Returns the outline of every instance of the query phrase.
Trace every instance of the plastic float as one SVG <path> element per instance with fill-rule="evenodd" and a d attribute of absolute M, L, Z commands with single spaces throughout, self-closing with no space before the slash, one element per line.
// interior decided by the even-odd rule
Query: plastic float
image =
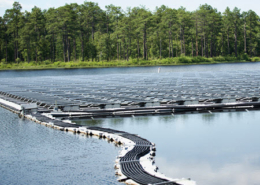
<path fill-rule="evenodd" d="M 44 114 L 35 113 L 30 115 L 31 114 L 22 115 L 26 118 L 32 120 L 37 123 L 45 125 L 49 127 L 57 129 L 71 132 L 76 133 L 82 133 L 88 135 L 92 135 L 100 137 L 105 138 L 109 141 L 122 145 L 122 149 L 119 153 L 117 158 L 115 162 L 115 173 L 118 177 L 118 181 L 133 185 L 143 184 L 166 185 L 196 185 L 196 182 L 189 179 L 172 179 L 165 176 L 165 175 L 158 172 L 158 168 L 155 164 L 154 159 L 156 149 L 155 144 L 137 135 L 121 131 L 106 128 L 98 127 L 83 127 L 74 123 L 69 120 L 61 120 L 55 119 L 52 115 L 48 114 Z M 20 106 L 12 103 L 5 101 L 0 101 L 1 106 L 8 106 L 8 109 L 15 111 Z"/>

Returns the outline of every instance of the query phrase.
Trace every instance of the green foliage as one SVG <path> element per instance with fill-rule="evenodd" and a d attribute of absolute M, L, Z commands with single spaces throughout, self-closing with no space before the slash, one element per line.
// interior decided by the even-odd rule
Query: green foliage
<path fill-rule="evenodd" d="M 113 67 L 136 66 L 145 66 L 168 65 L 180 65 L 203 64 L 216 63 L 235 62 L 240 61 L 240 60 L 234 57 L 220 57 L 222 56 L 212 58 L 200 57 L 202 56 L 194 57 L 182 56 L 180 57 L 168 58 L 148 60 L 143 60 L 131 59 L 128 61 L 123 60 L 115 61 L 111 61 L 107 62 L 106 60 L 98 61 L 93 61 L 67 62 L 59 61 L 52 63 L 52 62 L 48 60 L 40 62 L 32 61 L 30 63 L 26 62 L 14 63 L 7 63 L 1 62 L 0 65 L 0 69 L 36 69 L 59 68 L 80 68 Z M 254 57 L 250 60 L 253 61 L 260 61 L 260 57 Z"/>
<path fill-rule="evenodd" d="M 50 60 L 46 60 L 41 63 L 45 65 L 50 65 L 52 62 Z"/>
<path fill-rule="evenodd" d="M 254 57 L 250 60 L 254 62 L 259 62 L 260 61 L 260 57 Z"/>
<path fill-rule="evenodd" d="M 247 61 L 251 61 L 251 59 L 248 55 L 247 53 L 243 53 L 242 55 L 241 53 L 240 59 L 243 60 Z"/>
<path fill-rule="evenodd" d="M 21 60 L 20 58 L 16 58 L 16 62 L 18 63 L 22 61 Z"/>
<path fill-rule="evenodd" d="M 54 67 L 60 67 L 64 66 L 62 62 L 58 61 L 56 62 L 55 62 L 51 65 Z"/>
<path fill-rule="evenodd" d="M 164 6 L 158 7 L 153 12 L 142 6 L 128 9 L 124 11 L 119 7 L 112 5 L 106 6 L 106 10 L 102 10 L 97 3 L 87 1 L 82 4 L 72 3 L 56 8 L 45 10 L 35 6 L 30 12 L 22 12 L 22 5 L 14 1 L 13 8 L 7 9 L 4 16 L 0 18 L 0 50 L 1 68 L 56 68 L 99 67 L 148 65 L 165 65 L 194 64 L 215 63 L 231 61 L 252 61 L 257 60 L 256 56 L 260 56 L 260 18 L 254 11 L 241 12 L 237 7 L 232 10 L 227 8 L 223 14 L 208 4 L 200 5 L 198 9 L 192 12 L 188 11 L 183 7 L 176 9 Z"/>
<path fill-rule="evenodd" d="M 227 61 L 226 57 L 222 56 L 216 56 L 218 57 L 213 57 L 214 62 L 215 61 L 217 61 L 222 62 L 220 61 L 224 62 L 222 61 Z"/>

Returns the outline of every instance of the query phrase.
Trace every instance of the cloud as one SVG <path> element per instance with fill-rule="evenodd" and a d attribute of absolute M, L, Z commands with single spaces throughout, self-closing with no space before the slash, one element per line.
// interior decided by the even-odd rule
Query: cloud
<path fill-rule="evenodd" d="M 174 178 L 183 178 L 181 177 L 190 178 L 198 183 L 198 185 L 223 185 L 230 184 L 235 185 L 256 184 L 260 184 L 260 167 L 253 163 L 249 163 L 245 161 L 241 161 L 241 163 L 233 163 L 225 164 L 217 168 L 212 166 L 208 163 L 204 163 L 182 164 L 172 164 L 162 158 L 157 157 L 156 160 L 156 164 L 159 168 L 159 171 L 169 177 Z"/>
<path fill-rule="evenodd" d="M 22 9 L 22 11 L 27 10 L 27 11 L 31 11 L 31 9 L 36 5 L 31 4 L 27 4 L 21 3 Z M 41 8 L 40 6 L 39 8 Z"/>
<path fill-rule="evenodd" d="M 0 0 L 0 7 L 3 8 L 7 8 L 5 9 L 11 8 L 13 3 L 14 3 L 14 0 Z"/>

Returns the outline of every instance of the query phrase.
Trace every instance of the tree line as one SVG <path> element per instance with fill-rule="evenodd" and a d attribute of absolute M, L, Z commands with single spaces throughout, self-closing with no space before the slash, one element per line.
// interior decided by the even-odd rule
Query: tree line
<path fill-rule="evenodd" d="M 47 10 L 42 10 L 38 7 L 32 8 L 31 12 L 26 11 L 22 13 L 22 7 L 18 2 L 14 2 L 12 9 L 7 9 L 3 17 L 0 17 L 0 58 L 1 62 L 18 62 L 22 61 L 31 62 L 31 61 L 38 62 L 48 60 L 52 62 L 59 61 L 82 61 L 119 60 L 140 59 L 145 60 L 157 58 L 158 59 L 185 56 L 189 56 L 193 57 L 200 56 L 206 57 L 225 56 L 231 56 L 238 57 L 242 55 L 257 56 L 260 54 L 259 16 L 255 12 L 251 10 L 244 12 L 237 8 L 230 10 L 227 6 L 226 11 L 222 13 L 208 4 L 201 5 L 197 10 L 191 12 L 182 7 L 175 9 L 170 8 L 163 5 L 152 12 L 143 7 L 128 8 L 125 12 L 119 7 L 112 5 L 106 6 L 106 10 L 102 10 L 97 3 L 89 2 L 79 5 L 75 3 L 65 5 L 58 8 L 50 8 Z"/>

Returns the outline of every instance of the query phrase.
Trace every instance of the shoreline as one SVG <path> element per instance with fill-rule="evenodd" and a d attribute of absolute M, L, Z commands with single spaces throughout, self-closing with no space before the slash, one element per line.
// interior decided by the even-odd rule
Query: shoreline
<path fill-rule="evenodd" d="M 9 71 L 13 70 L 15 71 L 36 70 L 40 70 L 61 69 L 83 69 L 104 68 L 119 68 L 138 67 L 142 67 L 171 66 L 184 66 L 203 65 L 224 64 L 248 63 L 257 63 L 257 61 L 255 61 L 233 60 L 235 61 L 217 61 L 207 62 L 187 63 L 176 63 L 170 64 L 161 62 L 147 61 L 147 64 L 142 65 L 112 65 L 116 63 L 114 62 L 106 62 L 105 66 L 103 62 L 60 62 L 60 66 L 52 66 L 55 64 L 44 65 L 38 64 L 40 65 L 24 66 L 16 66 L 5 68 L 1 68 L 1 64 L 0 67 L 0 71 Z M 150 64 L 150 62 L 154 62 L 156 64 Z M 122 63 L 122 61 L 118 61 L 118 63 Z M 93 65 L 97 63 L 101 65 Z"/>

